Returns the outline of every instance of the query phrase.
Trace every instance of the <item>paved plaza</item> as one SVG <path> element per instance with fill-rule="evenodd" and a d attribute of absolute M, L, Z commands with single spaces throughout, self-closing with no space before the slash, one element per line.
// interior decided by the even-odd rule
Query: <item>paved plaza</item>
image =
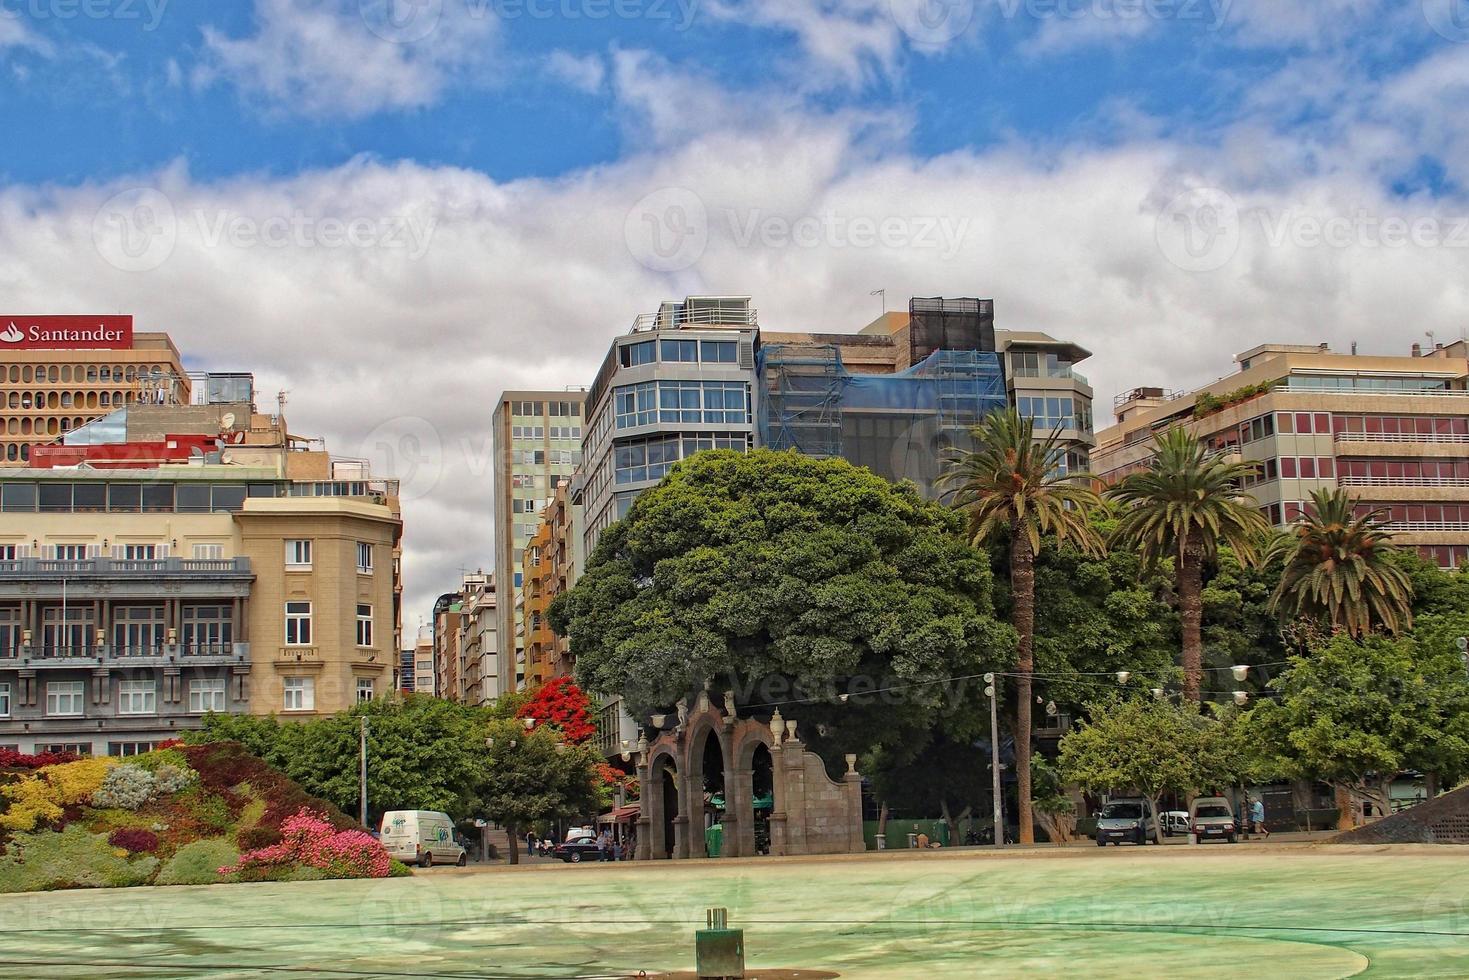
<path fill-rule="evenodd" d="M 408 879 L 80 891 L 0 897 L 0 959 L 16 977 L 241 977 L 277 976 L 556 978 L 625 977 L 693 969 L 692 934 L 709 906 L 728 907 L 732 926 L 745 928 L 750 976 L 777 969 L 817 970 L 852 978 L 1084 975 L 1095 977 L 1265 975 L 1295 978 L 1469 976 L 1469 850 L 1418 847 L 1364 848 L 1246 843 L 1235 847 L 1034 850 L 997 855 L 983 850 L 822 858 L 435 870 Z"/>

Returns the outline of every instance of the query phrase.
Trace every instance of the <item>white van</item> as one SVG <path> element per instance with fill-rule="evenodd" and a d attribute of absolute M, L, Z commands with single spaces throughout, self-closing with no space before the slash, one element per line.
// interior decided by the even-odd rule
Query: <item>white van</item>
<path fill-rule="evenodd" d="M 466 850 L 454 840 L 453 822 L 445 812 L 416 810 L 412 811 L 389 811 L 384 813 L 381 826 L 380 839 L 390 856 L 398 860 L 425 868 L 437 863 L 465 865 L 467 861 Z"/>

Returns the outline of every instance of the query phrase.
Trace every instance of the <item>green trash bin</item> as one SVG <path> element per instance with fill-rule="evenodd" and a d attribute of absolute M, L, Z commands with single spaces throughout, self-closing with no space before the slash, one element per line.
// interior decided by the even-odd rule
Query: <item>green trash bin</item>
<path fill-rule="evenodd" d="M 714 824 L 706 830 L 705 838 L 707 856 L 713 858 L 720 857 L 722 852 L 722 824 Z"/>

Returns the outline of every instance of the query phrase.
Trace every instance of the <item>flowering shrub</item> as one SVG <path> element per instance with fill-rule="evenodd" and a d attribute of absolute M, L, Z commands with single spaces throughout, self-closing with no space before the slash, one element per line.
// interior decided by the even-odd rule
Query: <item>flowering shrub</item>
<path fill-rule="evenodd" d="M 162 795 L 177 793 L 190 786 L 197 779 L 197 774 L 186 767 L 165 763 L 158 767 L 154 774 L 157 794 Z"/>
<path fill-rule="evenodd" d="M 157 835 L 149 830 L 133 828 L 120 828 L 109 835 L 108 842 L 113 846 L 124 850 L 131 854 L 146 853 L 156 850 L 159 842 Z"/>
<path fill-rule="evenodd" d="M 45 767 L 18 782 L 0 787 L 0 792 L 12 801 L 8 810 L 0 815 L 0 830 L 24 832 L 34 830 L 38 823 L 60 821 L 65 807 L 84 802 L 100 789 L 109 770 L 116 765 L 116 760 L 104 757 L 82 759 L 72 762 Z"/>
<path fill-rule="evenodd" d="M 327 878 L 379 878 L 389 876 L 391 862 L 387 852 L 377 840 L 361 830 L 337 831 L 323 814 L 303 808 L 281 824 L 281 843 L 243 853 L 236 865 L 218 868 L 221 875 L 244 874 L 250 877 L 267 877 L 298 865 L 318 870 Z"/>
<path fill-rule="evenodd" d="M 564 675 L 547 680 L 517 712 L 518 718 L 533 718 L 537 724 L 547 724 L 559 730 L 566 742 L 580 744 L 595 736 L 596 729 L 592 719 L 590 699 L 569 677 Z"/>
<path fill-rule="evenodd" d="M 0 748 L 0 769 L 26 769 L 33 770 L 48 766 L 62 764 L 78 760 L 78 756 L 71 753 L 57 753 L 47 752 L 30 755 L 7 748 Z"/>
<path fill-rule="evenodd" d="M 114 767 L 106 773 L 101 786 L 92 797 L 92 805 L 103 808 L 118 808 L 126 810 L 138 810 L 156 795 L 158 787 L 154 774 L 139 766 L 132 764 L 122 764 Z"/>

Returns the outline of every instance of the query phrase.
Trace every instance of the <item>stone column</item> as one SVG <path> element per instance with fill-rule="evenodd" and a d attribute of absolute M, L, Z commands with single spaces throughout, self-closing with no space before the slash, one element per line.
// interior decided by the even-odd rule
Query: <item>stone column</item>
<path fill-rule="evenodd" d="M 803 743 L 792 736 L 786 742 L 782 750 L 785 756 L 786 774 L 785 784 L 788 800 L 785 807 L 787 814 L 787 846 L 789 854 L 808 854 L 809 850 L 806 834 L 807 814 L 805 780 L 806 754 Z"/>
<path fill-rule="evenodd" d="M 866 849 L 862 818 L 861 777 L 856 768 L 857 756 L 849 753 L 844 757 L 848 768 L 843 778 L 843 787 L 847 811 L 846 816 L 848 831 L 848 853 L 862 852 Z"/>
<path fill-rule="evenodd" d="M 792 853 L 789 849 L 787 837 L 789 794 L 786 777 L 785 764 L 785 750 L 781 744 L 777 743 L 770 747 L 772 763 L 772 780 L 774 796 L 774 804 L 770 818 L 771 856 L 782 856 Z"/>
<path fill-rule="evenodd" d="M 639 814 L 637 822 L 637 838 L 634 856 L 634 860 L 645 861 L 650 859 L 652 851 L 652 828 L 651 811 L 654 795 L 650 782 L 648 766 L 645 762 L 637 766 L 640 797 Z"/>

